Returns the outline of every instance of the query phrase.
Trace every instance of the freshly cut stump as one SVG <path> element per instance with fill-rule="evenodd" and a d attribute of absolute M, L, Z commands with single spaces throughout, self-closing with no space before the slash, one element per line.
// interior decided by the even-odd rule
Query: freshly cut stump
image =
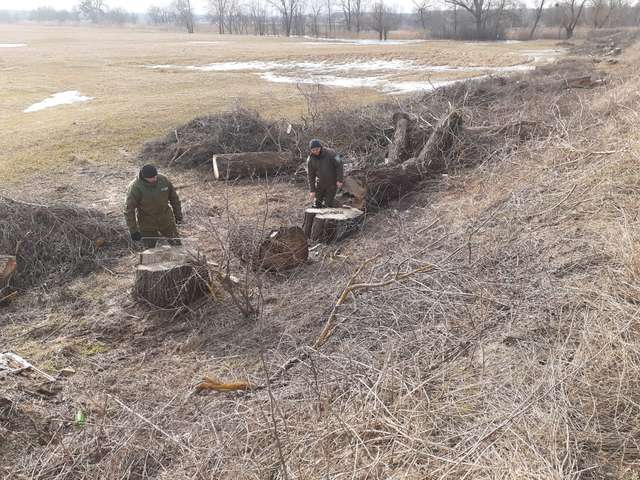
<path fill-rule="evenodd" d="M 243 262 L 250 263 L 253 269 L 280 272 L 294 268 L 304 263 L 308 258 L 308 245 L 307 240 L 302 229 L 298 227 L 282 227 L 276 230 L 272 230 L 268 235 L 264 236 L 251 227 L 245 226 L 238 226 L 231 232 L 230 245 L 231 251 Z"/>
<path fill-rule="evenodd" d="M 364 219 L 364 212 L 357 208 L 310 208 L 305 210 L 303 229 L 306 237 L 312 242 L 329 243 L 340 241 L 360 229 Z"/>
<path fill-rule="evenodd" d="M 138 298 L 144 300 L 152 305 L 163 308 L 173 308 L 188 304 L 206 295 L 209 291 L 209 276 L 204 257 L 196 252 L 190 252 L 181 247 L 162 246 L 144 251 L 140 255 L 140 263 L 136 268 L 134 295 Z"/>
<path fill-rule="evenodd" d="M 0 293 L 4 289 L 9 286 L 10 281 L 17 268 L 17 262 L 15 256 L 4 255 L 0 255 Z"/>
<path fill-rule="evenodd" d="M 217 180 L 231 180 L 239 178 L 250 177 L 255 176 L 262 177 L 280 172 L 287 172 L 293 169 L 296 165 L 293 159 L 291 152 L 244 152 L 246 153 L 224 154 L 214 155 L 212 161 L 214 175 Z"/>

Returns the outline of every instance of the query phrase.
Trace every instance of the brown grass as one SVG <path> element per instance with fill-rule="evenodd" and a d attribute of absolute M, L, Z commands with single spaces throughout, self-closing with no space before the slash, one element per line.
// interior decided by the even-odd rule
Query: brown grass
<path fill-rule="evenodd" d="M 78 374 L 60 382 L 62 403 L 36 391 L 35 380 L 10 378 L 0 409 L 5 434 L 0 467 L 8 478 L 318 479 L 323 478 L 385 479 L 636 479 L 640 471 L 638 428 L 640 422 L 637 261 L 633 249 L 639 237 L 637 153 L 639 149 L 638 53 L 629 51 L 612 71 L 606 88 L 565 92 L 566 105 L 541 93 L 539 110 L 548 112 L 549 135 L 529 140 L 508 155 L 428 181 L 423 190 L 369 219 L 363 234 L 321 250 L 315 261 L 286 277 L 259 276 L 261 316 L 245 321 L 227 302 L 178 316 L 141 309 L 127 300 L 131 277 L 128 264 L 110 274 L 104 272 L 67 287 L 68 299 L 38 307 L 35 297 L 23 298 L 8 311 L 1 332 L 3 341 L 19 350 L 26 342 L 76 336 L 105 343 L 108 351 L 88 357 L 72 347 L 55 352 L 57 363 L 76 367 Z M 215 232 L 229 227 L 225 207 L 245 220 L 296 223 L 305 192 L 283 182 L 230 185 L 202 183 L 185 195 L 197 200 L 187 232 L 216 252 Z M 347 280 L 364 259 L 380 253 L 383 257 L 360 274 L 362 282 L 384 280 L 429 262 L 437 269 L 355 295 L 336 310 L 336 329 L 321 349 L 311 349 Z M 193 395 L 193 387 L 206 373 L 222 381 L 246 380 L 261 386 L 280 365 L 303 351 L 309 357 L 267 388 L 252 392 Z M 70 320 L 55 329 L 24 318 L 21 308 L 44 313 L 50 309 Z M 74 308 L 95 314 L 82 329 L 72 324 Z M 73 416 L 79 409 L 87 414 L 87 425 L 74 427 Z M 33 353 L 32 360 L 45 362 L 53 357 Z"/>

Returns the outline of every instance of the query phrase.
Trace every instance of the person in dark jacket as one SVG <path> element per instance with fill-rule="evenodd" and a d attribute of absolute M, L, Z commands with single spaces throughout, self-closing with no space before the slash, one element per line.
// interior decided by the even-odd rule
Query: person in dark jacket
<path fill-rule="evenodd" d="M 315 208 L 334 207 L 334 198 L 338 188 L 342 188 L 343 178 L 343 164 L 340 156 L 333 150 L 323 147 L 319 140 L 315 139 L 309 143 L 310 154 L 307 160 L 307 168 L 310 196 L 311 200 L 315 198 Z"/>
<path fill-rule="evenodd" d="M 126 198 L 125 211 L 125 219 L 133 241 L 142 241 L 146 249 L 155 247 L 158 237 L 168 238 L 169 245 L 181 245 L 176 225 L 182 222 L 181 202 L 174 187 L 167 177 L 159 174 L 153 165 L 144 165 L 140 171 L 137 179 L 129 185 Z"/>

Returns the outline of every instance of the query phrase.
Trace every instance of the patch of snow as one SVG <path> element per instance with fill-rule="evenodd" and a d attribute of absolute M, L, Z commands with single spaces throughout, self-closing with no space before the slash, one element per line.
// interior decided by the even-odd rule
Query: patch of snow
<path fill-rule="evenodd" d="M 519 54 L 527 56 L 529 60 L 537 63 L 544 62 L 548 62 L 556 58 L 560 55 L 566 53 L 566 49 L 541 49 L 539 50 L 526 50 L 518 52 Z"/>
<path fill-rule="evenodd" d="M 27 45 L 28 44 L 20 43 L 0 43 L 0 48 L 13 48 L 26 47 Z"/>
<path fill-rule="evenodd" d="M 328 86 L 346 88 L 379 88 L 385 79 L 378 77 L 355 77 L 349 78 L 330 75 L 307 76 L 305 77 L 280 75 L 268 72 L 260 75 L 263 80 L 276 83 L 311 84 L 318 84 Z"/>
<path fill-rule="evenodd" d="M 93 97 L 82 96 L 78 91 L 67 91 L 54 94 L 42 101 L 34 104 L 24 110 L 25 113 L 29 113 L 60 105 L 70 104 L 78 102 L 83 102 L 91 100 Z"/>
<path fill-rule="evenodd" d="M 311 43 L 316 43 L 329 42 L 337 44 L 371 45 L 377 45 L 381 46 L 390 45 L 403 45 L 426 42 L 426 40 L 417 39 L 401 40 L 384 40 L 362 39 L 352 39 L 330 38 L 325 38 L 305 36 L 304 38 L 313 42 Z"/>
<path fill-rule="evenodd" d="M 260 74 L 260 76 L 263 80 L 276 83 L 303 84 L 318 84 L 332 87 L 349 88 L 370 88 L 378 90 L 391 95 L 395 95 L 431 91 L 441 87 L 469 80 L 475 80 L 486 77 L 486 75 L 469 78 L 465 78 L 453 80 L 429 81 L 393 81 L 383 77 L 354 77 L 348 78 L 329 75 L 323 75 L 310 77 L 288 76 L 275 74 L 271 72 Z"/>
<path fill-rule="evenodd" d="M 504 73 L 529 70 L 534 67 L 526 64 L 502 67 L 479 66 L 421 65 L 412 60 L 399 60 L 356 60 L 344 63 L 329 63 L 325 61 L 311 62 L 250 61 L 246 62 L 222 62 L 203 65 L 180 66 L 174 65 L 146 65 L 147 68 L 156 69 L 177 69 L 208 72 L 247 71 L 301 70 L 306 72 L 322 74 L 329 72 L 370 71 L 429 72 L 474 72 L 487 71 Z"/>

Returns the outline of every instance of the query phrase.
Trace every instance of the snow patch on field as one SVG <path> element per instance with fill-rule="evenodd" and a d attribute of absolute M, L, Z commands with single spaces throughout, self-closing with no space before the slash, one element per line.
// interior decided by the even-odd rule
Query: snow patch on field
<path fill-rule="evenodd" d="M 77 91 L 66 91 L 54 94 L 42 101 L 34 104 L 24 110 L 25 113 L 29 113 L 38 111 L 55 106 L 88 101 L 94 98 L 93 97 L 83 96 Z"/>
<path fill-rule="evenodd" d="M 538 63 L 548 61 L 564 52 L 555 48 L 544 50 L 524 50 L 513 54 L 527 57 L 527 63 L 505 66 L 488 66 L 478 65 L 466 66 L 444 65 L 426 65 L 410 59 L 379 59 L 357 58 L 347 62 L 311 61 L 266 61 L 220 62 L 203 65 L 145 65 L 146 68 L 154 69 L 211 72 L 254 72 L 266 81 L 277 83 L 308 84 L 319 84 L 333 87 L 348 88 L 370 88 L 391 94 L 398 94 L 425 91 L 429 91 L 442 86 L 470 79 L 483 78 L 491 74 L 508 74 L 533 70 Z M 469 74 L 467 78 L 443 79 L 432 81 L 428 78 L 429 74 L 447 74 L 448 72 L 458 77 L 462 74 Z M 404 80 L 389 77 L 408 74 L 414 77 L 422 75 L 423 79 Z M 333 42 L 337 39 L 327 39 Z"/>
<path fill-rule="evenodd" d="M 372 88 L 392 95 L 431 91 L 437 88 L 459 82 L 470 80 L 476 80 L 485 76 L 480 76 L 455 80 L 427 81 L 401 81 L 390 79 L 383 77 L 341 77 L 330 75 L 323 75 L 308 77 L 281 75 L 270 72 L 259 74 L 263 80 L 276 83 L 305 84 L 317 84 L 331 87 L 350 88 Z"/>
<path fill-rule="evenodd" d="M 566 49 L 541 49 L 539 50 L 525 50 L 518 52 L 518 53 L 527 57 L 531 61 L 536 62 L 534 63 L 548 62 L 553 60 L 562 54 L 566 53 Z"/>
<path fill-rule="evenodd" d="M 0 48 L 13 48 L 26 47 L 27 45 L 28 44 L 20 43 L 0 43 Z"/>
<path fill-rule="evenodd" d="M 431 72 L 492 72 L 505 73 L 531 70 L 535 66 L 527 64 L 500 67 L 482 66 L 421 65 L 412 60 L 401 60 L 357 60 L 341 63 L 330 63 L 325 61 L 309 62 L 254 61 L 242 62 L 223 62 L 200 65 L 181 66 L 168 64 L 164 65 L 145 65 L 151 69 L 172 69 L 211 72 L 246 71 L 292 71 L 301 70 L 305 72 L 314 73 L 366 71 Z"/>
<path fill-rule="evenodd" d="M 338 44 L 347 44 L 371 46 L 375 45 L 382 46 L 405 45 L 425 42 L 426 40 L 417 39 L 401 40 L 386 40 L 362 39 L 350 39 L 328 38 L 318 38 L 307 36 L 303 37 L 304 38 L 312 41 L 307 43 L 322 43 L 324 42 Z"/>

